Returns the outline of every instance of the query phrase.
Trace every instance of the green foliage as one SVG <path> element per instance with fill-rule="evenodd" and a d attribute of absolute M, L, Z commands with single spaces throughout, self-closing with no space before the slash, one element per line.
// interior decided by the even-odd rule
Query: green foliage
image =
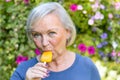
<path fill-rule="evenodd" d="M 29 12 L 31 9 L 33 5 L 32 4 L 30 5 L 25 5 L 22 1 L 16 2 L 11 1 L 9 2 L 1 1 L 0 4 L 0 18 L 1 16 L 0 21 L 0 65 L 3 65 L 0 68 L 0 75 L 4 75 L 0 77 L 1 80 L 5 80 L 3 79 L 9 80 L 10 76 L 12 72 L 15 68 L 17 66 L 15 62 L 16 56 L 20 54 L 25 55 L 29 55 L 31 58 L 33 55 L 33 51 L 30 51 L 33 49 L 29 49 L 28 45 L 27 47 L 28 40 L 27 40 L 24 28 L 26 24 L 26 20 Z"/>
<path fill-rule="evenodd" d="M 90 0 L 59 0 L 59 2 L 64 6 L 72 18 L 76 26 L 77 30 L 77 37 L 75 43 L 70 47 L 68 48 L 78 53 L 80 53 L 78 49 L 77 50 L 77 45 L 80 43 L 84 43 L 88 46 L 92 45 L 93 46 L 96 48 L 96 54 L 90 57 L 95 59 L 101 59 L 98 53 L 99 49 L 98 50 L 97 45 L 101 43 L 103 41 L 100 37 L 101 34 L 105 32 L 108 34 L 108 38 L 104 41 L 107 41 L 109 44 L 107 46 L 100 49 L 101 50 L 106 54 L 112 52 L 113 50 L 112 42 L 114 41 L 117 42 L 118 46 L 114 49 L 116 52 L 120 52 L 120 45 L 119 47 L 120 39 L 120 26 L 119 28 L 120 22 L 120 11 L 119 10 L 115 10 L 113 3 L 117 2 L 118 1 L 120 2 L 119 0 L 99 0 L 97 1 L 100 1 L 99 4 L 103 4 L 105 7 L 105 9 L 96 8 L 98 9 L 95 11 L 94 12 L 92 7 L 91 7 L 97 0 L 94 0 L 94 2 L 90 2 Z M 30 0 L 28 4 L 24 3 L 24 0 L 12 0 L 8 2 L 4 1 L 6 0 L 1 0 L 0 3 L 0 76 L 0 80 L 9 80 L 10 77 L 13 72 L 17 66 L 16 62 L 15 62 L 18 55 L 30 56 L 28 57 L 30 58 L 35 56 L 34 52 L 34 48 L 30 48 L 32 47 L 29 45 L 27 37 L 25 31 L 26 22 L 28 15 L 32 8 L 36 6 L 41 2 L 54 1 L 58 1 L 58 0 Z M 94 16 L 96 12 L 97 11 L 102 12 L 100 13 L 104 15 L 104 19 L 100 20 L 96 20 L 95 19 L 94 24 L 90 25 L 88 23 L 92 16 Z M 70 7 L 72 4 L 81 5 L 82 5 L 83 9 L 82 10 L 72 11 L 71 11 Z M 115 62 L 115 65 L 109 68 L 112 69 L 119 70 L 117 69 L 117 65 Z M 111 13 L 113 14 L 113 18 L 111 19 L 108 18 L 108 14 Z M 112 28 L 111 32 L 107 30 L 110 25 Z M 96 28 L 96 30 L 94 33 L 91 29 Z M 109 63 L 108 67 L 111 66 L 111 63 L 107 62 Z M 90 55 L 86 54 L 84 54 L 88 56 Z M 83 12 L 86 11 L 86 13 Z M 95 39 L 95 41 L 92 40 Z M 120 71 L 117 72 L 120 73 Z"/>

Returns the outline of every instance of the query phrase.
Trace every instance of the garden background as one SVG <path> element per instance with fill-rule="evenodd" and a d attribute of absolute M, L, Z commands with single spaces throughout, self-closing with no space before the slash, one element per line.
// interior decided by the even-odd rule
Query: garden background
<path fill-rule="evenodd" d="M 81 55 L 90 57 L 94 62 L 98 69 L 100 73 L 102 80 L 120 80 L 120 0 L 0 0 L 0 80 L 8 80 L 15 69 L 20 63 L 21 62 L 29 59 L 40 53 L 37 49 L 31 47 L 31 46 L 28 42 L 28 40 L 25 33 L 26 20 L 31 9 L 36 6 L 39 5 L 40 2 L 45 1 L 43 2 L 51 1 L 55 1 L 61 3 L 66 9 L 72 18 L 76 26 L 77 32 L 77 37 L 74 44 L 70 47 L 67 48 L 74 51 L 77 53 L 81 54 Z"/>

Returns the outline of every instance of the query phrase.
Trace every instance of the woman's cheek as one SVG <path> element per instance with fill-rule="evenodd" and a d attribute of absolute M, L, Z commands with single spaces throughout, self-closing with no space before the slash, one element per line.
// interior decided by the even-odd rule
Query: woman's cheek
<path fill-rule="evenodd" d="M 58 37 L 56 38 L 54 38 L 51 42 L 52 46 L 54 49 L 58 49 L 62 47 L 61 45 L 62 39 L 63 38 Z"/>
<path fill-rule="evenodd" d="M 53 39 L 53 40 L 50 41 L 51 46 L 54 47 L 56 46 L 57 42 L 57 41 Z"/>
<path fill-rule="evenodd" d="M 41 44 L 38 40 L 34 40 L 35 45 L 36 45 L 39 49 Z"/>

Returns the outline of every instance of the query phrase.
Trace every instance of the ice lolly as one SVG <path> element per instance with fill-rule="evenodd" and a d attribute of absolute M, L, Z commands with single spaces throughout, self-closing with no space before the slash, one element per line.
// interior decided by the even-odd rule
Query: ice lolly
<path fill-rule="evenodd" d="M 52 52 L 50 51 L 47 51 L 43 52 L 43 53 L 40 58 L 40 61 L 44 63 L 48 63 L 52 61 Z"/>

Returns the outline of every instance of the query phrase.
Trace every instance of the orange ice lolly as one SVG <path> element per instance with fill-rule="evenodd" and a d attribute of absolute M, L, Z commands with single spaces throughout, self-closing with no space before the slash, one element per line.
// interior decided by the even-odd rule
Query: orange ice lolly
<path fill-rule="evenodd" d="M 46 63 L 48 63 L 52 61 L 52 52 L 50 51 L 47 51 L 43 52 L 43 53 L 40 58 L 40 61 Z"/>

